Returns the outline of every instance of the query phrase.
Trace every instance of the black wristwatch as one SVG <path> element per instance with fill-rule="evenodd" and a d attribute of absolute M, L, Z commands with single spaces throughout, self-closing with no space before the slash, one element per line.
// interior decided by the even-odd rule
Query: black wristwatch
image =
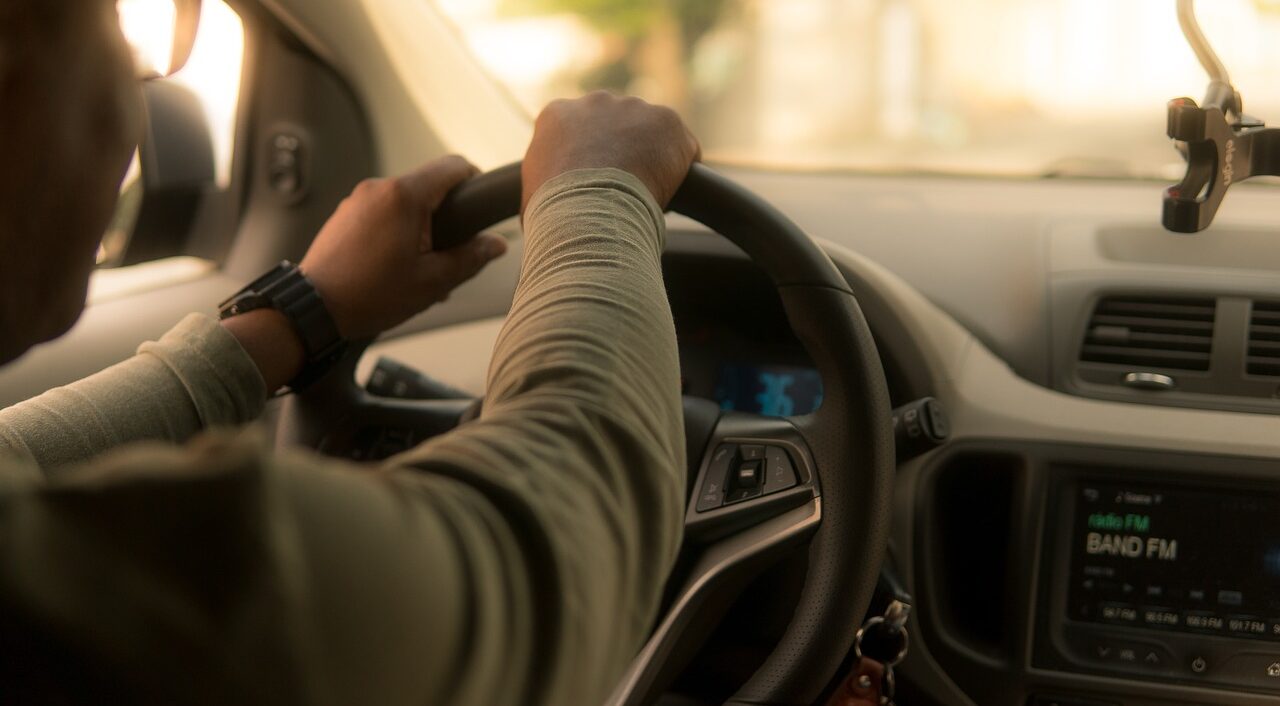
<path fill-rule="evenodd" d="M 308 358 L 301 372 L 287 386 L 294 391 L 299 390 L 323 376 L 345 352 L 347 342 L 342 338 L 332 317 L 318 292 L 296 265 L 288 261 L 283 262 L 245 287 L 219 305 L 220 320 L 258 309 L 273 308 L 283 314 L 300 337 Z"/>

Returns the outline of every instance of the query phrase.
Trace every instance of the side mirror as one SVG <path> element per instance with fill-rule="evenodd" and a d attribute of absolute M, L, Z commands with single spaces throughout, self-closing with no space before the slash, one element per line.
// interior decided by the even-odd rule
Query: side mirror
<path fill-rule="evenodd" d="M 116 5 L 123 33 L 133 48 L 140 75 L 144 78 L 159 78 L 171 75 L 183 67 L 190 56 L 195 43 L 201 15 L 201 0 L 117 0 Z"/>
<path fill-rule="evenodd" d="M 210 128 L 201 104 L 195 94 L 185 87 L 172 81 L 149 81 L 142 86 L 148 114 L 147 130 L 139 147 L 140 178 L 121 194 L 121 208 L 133 212 L 120 223 L 119 243 L 109 248 L 108 266 L 131 265 L 184 253 L 195 227 L 199 210 L 207 195 L 216 189 L 214 156 Z"/>

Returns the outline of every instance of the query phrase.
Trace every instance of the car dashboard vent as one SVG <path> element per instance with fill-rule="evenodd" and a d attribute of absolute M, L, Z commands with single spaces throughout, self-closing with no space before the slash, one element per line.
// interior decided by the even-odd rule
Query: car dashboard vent
<path fill-rule="evenodd" d="M 1099 300 L 1087 328 L 1079 359 L 1086 362 L 1114 364 L 1143 369 L 1153 368 L 1193 371 L 1209 370 L 1217 301 L 1212 298 L 1113 296 Z M 1280 305 L 1271 313 L 1275 318 L 1275 355 L 1280 356 Z M 1272 365 L 1280 375 L 1280 357 L 1272 359 Z"/>
<path fill-rule="evenodd" d="M 1255 301 L 1252 305 L 1249 328 L 1246 367 L 1247 373 L 1251 375 L 1280 377 L 1280 301 Z"/>

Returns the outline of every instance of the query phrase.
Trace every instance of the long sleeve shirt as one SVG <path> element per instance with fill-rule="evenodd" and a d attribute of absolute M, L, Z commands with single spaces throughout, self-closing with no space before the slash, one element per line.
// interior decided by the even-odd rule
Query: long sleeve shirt
<path fill-rule="evenodd" d="M 512 308 L 494 351 L 481 418 L 378 465 L 359 466 L 304 451 L 276 451 L 258 433 L 238 428 L 261 413 L 267 392 L 252 361 L 232 336 L 210 318 L 194 315 L 120 365 L 0 412 L 0 702 L 279 704 L 590 704 L 603 702 L 652 627 L 664 583 L 679 546 L 684 508 L 683 434 L 675 334 L 659 268 L 664 235 L 662 212 L 639 180 L 619 170 L 579 170 L 548 181 L 527 206 L 524 261 Z"/>

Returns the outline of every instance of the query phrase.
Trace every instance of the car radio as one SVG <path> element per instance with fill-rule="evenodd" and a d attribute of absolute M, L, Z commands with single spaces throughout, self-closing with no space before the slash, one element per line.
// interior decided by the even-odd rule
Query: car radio
<path fill-rule="evenodd" d="M 1053 631 L 1056 651 L 1070 666 L 1090 672 L 1108 671 L 1254 690 L 1280 691 L 1280 489 L 1196 485 L 1155 481 L 1127 481 L 1083 475 L 1062 486 L 1059 497 L 1059 520 L 1051 535 L 1060 552 L 1052 589 Z"/>

